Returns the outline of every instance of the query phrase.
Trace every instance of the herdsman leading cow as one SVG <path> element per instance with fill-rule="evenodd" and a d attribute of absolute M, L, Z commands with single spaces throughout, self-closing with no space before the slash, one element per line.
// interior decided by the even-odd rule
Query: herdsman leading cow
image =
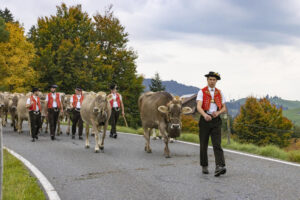
<path fill-rule="evenodd" d="M 165 144 L 164 154 L 166 158 L 170 158 L 170 152 L 168 147 L 169 137 L 176 137 L 180 136 L 181 128 L 181 114 L 186 114 L 191 113 L 192 109 L 188 107 L 182 107 L 182 100 L 178 97 L 174 97 L 167 92 L 148 92 L 140 96 L 138 104 L 139 104 L 140 115 L 144 132 L 144 136 L 146 140 L 145 149 L 146 152 L 151 153 L 152 151 L 150 147 L 150 134 L 152 133 L 152 129 L 159 129 L 159 130 L 163 137 Z"/>
<path fill-rule="evenodd" d="M 210 72 L 204 76 L 207 78 L 207 86 L 202 89 L 198 92 L 197 99 L 197 110 L 201 115 L 199 123 L 200 153 L 200 164 L 202 167 L 202 174 L 209 174 L 208 167 L 208 163 L 207 150 L 208 146 L 209 136 L 211 137 L 212 144 L 215 157 L 215 161 L 216 167 L 215 172 L 215 176 L 219 176 L 226 173 L 225 160 L 223 150 L 221 146 L 221 131 L 222 121 L 220 117 L 221 114 L 226 112 L 225 98 L 223 94 L 220 90 L 215 87 L 218 80 L 222 79 L 219 74 L 214 72 Z"/>
<path fill-rule="evenodd" d="M 72 111 L 72 139 L 75 139 L 75 136 L 77 124 L 78 122 L 78 131 L 79 139 L 82 140 L 83 126 L 83 121 L 80 112 L 82 103 L 84 99 L 84 97 L 82 94 L 82 90 L 80 87 L 76 87 L 75 92 L 75 93 L 70 99 L 70 107 L 72 108 L 71 113 Z"/>

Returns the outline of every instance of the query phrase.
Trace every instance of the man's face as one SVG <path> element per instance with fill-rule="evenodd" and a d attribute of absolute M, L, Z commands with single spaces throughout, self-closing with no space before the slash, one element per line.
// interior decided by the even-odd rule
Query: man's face
<path fill-rule="evenodd" d="M 56 88 L 51 88 L 51 90 L 50 88 L 51 92 L 55 92 L 56 90 Z"/>
<path fill-rule="evenodd" d="M 209 87 L 214 88 L 217 82 L 217 81 L 216 77 L 208 77 L 207 79 L 208 85 Z"/>
<path fill-rule="evenodd" d="M 112 93 L 116 93 L 117 91 L 117 89 L 113 89 L 112 91 L 111 89 Z"/>
<path fill-rule="evenodd" d="M 35 91 L 33 94 L 36 96 L 38 96 L 38 92 L 40 91 Z"/>
<path fill-rule="evenodd" d="M 80 95 L 80 90 L 75 90 L 76 95 Z"/>

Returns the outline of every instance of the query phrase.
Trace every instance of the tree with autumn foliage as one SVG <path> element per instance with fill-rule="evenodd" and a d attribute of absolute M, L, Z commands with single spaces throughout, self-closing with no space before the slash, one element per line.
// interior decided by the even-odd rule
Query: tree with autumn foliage
<path fill-rule="evenodd" d="M 250 143 L 261 145 L 273 144 L 278 146 L 283 147 L 287 146 L 291 137 L 292 132 L 291 130 L 293 126 L 292 122 L 282 115 L 282 109 L 277 109 L 276 106 L 271 104 L 268 99 L 264 98 L 259 100 L 253 97 L 249 97 L 246 101 L 245 105 L 241 107 L 240 114 L 235 118 L 233 127 L 236 133 L 237 137 L 241 142 Z"/>
<path fill-rule="evenodd" d="M 4 42 L 0 42 L 0 80 L 1 90 L 13 92 L 27 92 L 31 90 L 32 86 L 36 85 L 38 79 L 38 75 L 35 70 L 31 67 L 31 63 L 35 57 L 35 49 L 33 45 L 29 42 L 26 39 L 23 28 L 17 23 L 9 22 L 5 24 L 7 33 L 9 31 L 9 37 L 8 41 Z"/>

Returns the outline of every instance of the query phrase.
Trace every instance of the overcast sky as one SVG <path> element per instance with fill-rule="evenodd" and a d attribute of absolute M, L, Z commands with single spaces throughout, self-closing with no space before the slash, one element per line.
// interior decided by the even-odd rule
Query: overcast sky
<path fill-rule="evenodd" d="M 37 17 L 55 15 L 57 5 L 64 1 L 68 6 L 82 4 L 83 11 L 88 12 L 91 16 L 97 12 L 102 13 L 108 5 L 113 4 L 113 9 L 115 14 L 126 28 L 130 41 L 129 45 L 138 52 L 137 69 L 138 73 L 143 75 L 147 78 L 152 78 L 157 71 L 163 80 L 175 80 L 182 83 L 203 88 L 206 84 L 205 74 L 210 71 L 215 71 L 221 74 L 222 80 L 218 82 L 217 87 L 221 89 L 228 99 L 245 97 L 251 95 L 261 97 L 267 94 L 272 96 L 276 95 L 286 99 L 300 100 L 300 0 L 294 0 L 194 0 L 84 0 L 80 1 L 38 0 L 0 0 L 1 9 L 8 8 L 12 12 L 16 19 L 23 23 L 26 31 L 37 22 Z"/>

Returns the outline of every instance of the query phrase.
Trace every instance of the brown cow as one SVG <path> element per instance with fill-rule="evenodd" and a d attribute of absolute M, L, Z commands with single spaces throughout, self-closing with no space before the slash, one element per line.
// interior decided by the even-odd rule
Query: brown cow
<path fill-rule="evenodd" d="M 103 152 L 104 146 L 104 141 L 108 124 L 109 119 L 111 114 L 111 109 L 109 101 L 112 99 L 112 95 L 105 95 L 107 94 L 103 92 L 99 92 L 96 94 L 91 93 L 85 96 L 83 101 L 82 104 L 80 112 L 82 119 L 86 124 L 86 145 L 85 143 L 86 148 L 89 148 L 89 126 L 92 125 L 92 131 L 95 135 L 95 152 L 98 153 L 99 151 L 99 147 Z M 99 139 L 99 131 L 100 133 L 102 126 L 103 128 L 103 132 L 101 142 Z"/>
<path fill-rule="evenodd" d="M 152 151 L 150 147 L 150 134 L 154 128 L 159 130 L 162 135 L 164 139 L 165 145 L 164 154 L 166 158 L 170 158 L 170 152 L 168 147 L 169 137 L 176 137 L 180 136 L 181 128 L 181 114 L 186 114 L 191 113 L 192 109 L 188 107 L 182 107 L 182 100 L 178 97 L 174 97 L 170 94 L 166 92 L 148 92 L 140 96 L 139 101 L 139 107 L 142 124 L 144 131 L 144 136 L 146 140 L 145 149 L 146 152 L 151 153 Z"/>
<path fill-rule="evenodd" d="M 14 129 L 14 131 L 17 131 L 17 125 L 16 125 L 18 117 L 17 116 L 17 107 L 18 101 L 21 96 L 20 94 L 15 94 L 17 93 L 13 94 L 11 100 L 10 98 L 8 108 L 11 118 L 11 125 Z"/>
<path fill-rule="evenodd" d="M 18 131 L 19 134 L 23 132 L 22 130 L 22 126 L 23 120 L 28 120 L 28 127 L 30 127 L 30 121 L 28 108 L 26 108 L 26 104 L 27 98 L 29 98 L 31 95 L 31 93 L 29 93 L 24 96 L 21 96 L 18 101 L 17 106 L 18 125 L 17 127 Z M 31 134 L 31 128 L 30 130 L 30 136 Z"/>

